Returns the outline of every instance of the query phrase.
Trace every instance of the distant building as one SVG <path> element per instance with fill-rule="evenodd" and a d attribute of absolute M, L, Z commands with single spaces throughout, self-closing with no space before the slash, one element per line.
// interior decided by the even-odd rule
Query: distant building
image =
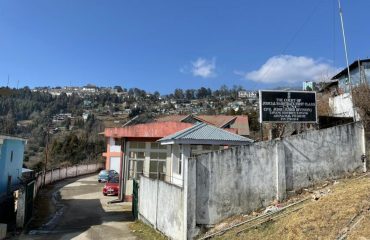
<path fill-rule="evenodd" d="M 351 84 L 353 88 L 363 83 L 370 83 L 370 59 L 364 59 L 362 60 L 358 60 L 353 62 L 349 67 L 351 82 L 349 81 L 348 72 L 348 68 L 344 69 L 334 76 L 333 75 L 332 80 L 338 82 L 338 88 L 336 94 L 337 96 L 331 98 L 329 103 L 333 113 L 333 116 L 338 117 L 351 117 L 355 116 L 356 120 L 361 118 L 353 106 L 353 104 L 350 92 L 351 92 Z"/>
<path fill-rule="evenodd" d="M 304 83 L 303 81 L 303 86 L 302 90 L 305 91 L 313 91 L 314 89 L 314 82 L 310 81 L 305 81 Z"/>
<path fill-rule="evenodd" d="M 238 91 L 238 97 L 241 98 L 247 98 L 247 96 L 248 92 L 246 91 Z"/>

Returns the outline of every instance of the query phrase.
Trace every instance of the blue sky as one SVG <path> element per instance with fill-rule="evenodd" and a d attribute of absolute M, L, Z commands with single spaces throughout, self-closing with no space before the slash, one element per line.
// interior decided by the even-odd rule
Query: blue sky
<path fill-rule="evenodd" d="M 318 80 L 326 78 L 345 65 L 338 11 L 337 0 L 266 0 L 262 1 L 224 0 L 189 0 L 185 1 L 127 0 L 34 0 L 30 1 L 2 0 L 0 4 L 0 86 L 6 85 L 10 74 L 10 86 L 15 87 L 19 79 L 19 86 L 57 86 L 95 84 L 99 86 L 109 86 L 120 85 L 127 88 L 136 87 L 150 91 L 171 92 L 176 88 L 198 88 L 203 86 L 215 89 L 223 85 L 241 85 L 247 89 L 259 89 L 283 86 L 301 85 L 302 80 Z M 342 0 L 350 61 L 368 57 L 370 30 L 368 23 L 369 0 Z"/>

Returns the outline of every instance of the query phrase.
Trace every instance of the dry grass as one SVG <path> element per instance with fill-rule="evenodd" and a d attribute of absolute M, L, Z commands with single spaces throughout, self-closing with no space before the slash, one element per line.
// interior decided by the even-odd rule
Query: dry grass
<path fill-rule="evenodd" d="M 273 240 L 278 239 L 336 239 L 341 232 L 345 230 L 352 218 L 361 213 L 365 218 L 355 227 L 349 233 L 349 239 L 367 239 L 362 237 L 370 237 L 370 228 L 368 227 L 370 223 L 370 178 L 368 176 L 363 178 L 342 180 L 337 184 L 328 186 L 330 192 L 316 201 L 310 200 L 304 204 L 303 208 L 280 218 L 275 221 L 269 221 L 255 228 L 244 231 L 238 235 L 236 233 L 244 228 L 241 226 L 218 237 L 215 239 L 269 239 Z"/>
<path fill-rule="evenodd" d="M 139 238 L 137 239 L 148 240 L 163 240 L 167 239 L 167 238 L 149 226 L 140 221 L 136 221 L 133 223 L 129 225 L 130 229 L 133 234 Z"/>

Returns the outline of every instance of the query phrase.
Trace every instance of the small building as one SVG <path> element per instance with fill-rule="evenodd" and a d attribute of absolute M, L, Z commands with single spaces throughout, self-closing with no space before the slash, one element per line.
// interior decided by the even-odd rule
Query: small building
<path fill-rule="evenodd" d="M 350 64 L 349 67 L 350 74 L 352 86 L 357 86 L 362 83 L 366 83 L 364 82 L 370 83 L 370 59 L 364 59 L 360 60 L 357 60 Z M 340 94 L 345 93 L 350 93 L 350 84 L 348 76 L 348 70 L 349 69 L 345 68 L 342 70 L 334 76 L 333 75 L 332 80 L 337 80 L 338 82 L 339 92 Z"/>
<path fill-rule="evenodd" d="M 0 135 L 0 222 L 10 222 L 15 221 L 14 211 L 14 206 L 15 206 L 13 194 L 19 189 L 21 185 L 22 173 L 22 168 L 24 156 L 24 152 L 26 141 L 25 139 L 15 137 Z"/>
<path fill-rule="evenodd" d="M 338 82 L 338 90 L 336 96 L 330 99 L 330 106 L 333 112 L 333 116 L 338 117 L 355 117 L 356 119 L 360 119 L 359 115 L 353 106 L 351 94 L 351 87 L 355 87 L 361 84 L 365 83 L 370 84 L 370 59 L 363 59 L 352 62 L 349 67 L 350 77 L 351 81 L 349 81 L 348 72 L 348 68 L 345 68 L 336 75 L 332 77 L 332 80 Z"/>
<path fill-rule="evenodd" d="M 120 173 L 120 184 L 122 188 L 120 198 L 130 201 L 132 193 L 132 179 L 139 179 L 141 174 L 145 174 L 149 176 L 157 176 L 159 173 L 162 178 L 171 173 L 166 170 L 169 170 L 170 152 L 170 146 L 162 146 L 158 143 L 156 141 L 164 137 L 192 126 L 190 123 L 174 122 L 154 122 L 152 123 L 140 124 L 118 128 L 106 128 L 104 134 L 107 140 L 107 151 L 103 155 L 106 159 L 106 169 L 111 169 Z M 121 170 L 125 168 L 125 172 Z"/>
<path fill-rule="evenodd" d="M 107 140 L 107 152 L 102 154 L 106 159 L 106 169 L 113 169 L 120 173 L 121 197 L 122 200 L 131 200 L 132 190 L 132 180 L 135 179 L 139 180 L 141 175 L 149 177 L 179 184 L 181 181 L 181 164 L 179 164 L 179 156 L 186 154 L 196 155 L 202 153 L 219 150 L 229 146 L 248 144 L 251 140 L 236 134 L 234 129 L 222 129 L 202 122 L 188 123 L 176 121 L 164 121 L 128 126 L 121 128 L 106 128 L 104 134 Z M 188 144 L 191 148 L 190 154 L 186 149 L 182 147 L 180 137 L 193 137 L 192 141 Z M 174 138 L 173 142 L 167 141 L 165 137 Z M 197 138 L 189 133 L 199 134 Z M 156 142 L 160 139 L 164 143 Z M 175 163 L 179 167 L 173 167 Z M 200 135 L 203 131 L 205 135 Z M 202 138 L 207 137 L 206 141 Z"/>

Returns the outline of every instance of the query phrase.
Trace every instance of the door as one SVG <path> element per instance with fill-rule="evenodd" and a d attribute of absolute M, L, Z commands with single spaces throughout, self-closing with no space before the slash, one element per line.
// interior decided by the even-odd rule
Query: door
<path fill-rule="evenodd" d="M 119 173 L 120 173 L 120 159 L 122 158 L 118 157 L 111 157 L 110 160 L 110 170 L 114 170 Z"/>

